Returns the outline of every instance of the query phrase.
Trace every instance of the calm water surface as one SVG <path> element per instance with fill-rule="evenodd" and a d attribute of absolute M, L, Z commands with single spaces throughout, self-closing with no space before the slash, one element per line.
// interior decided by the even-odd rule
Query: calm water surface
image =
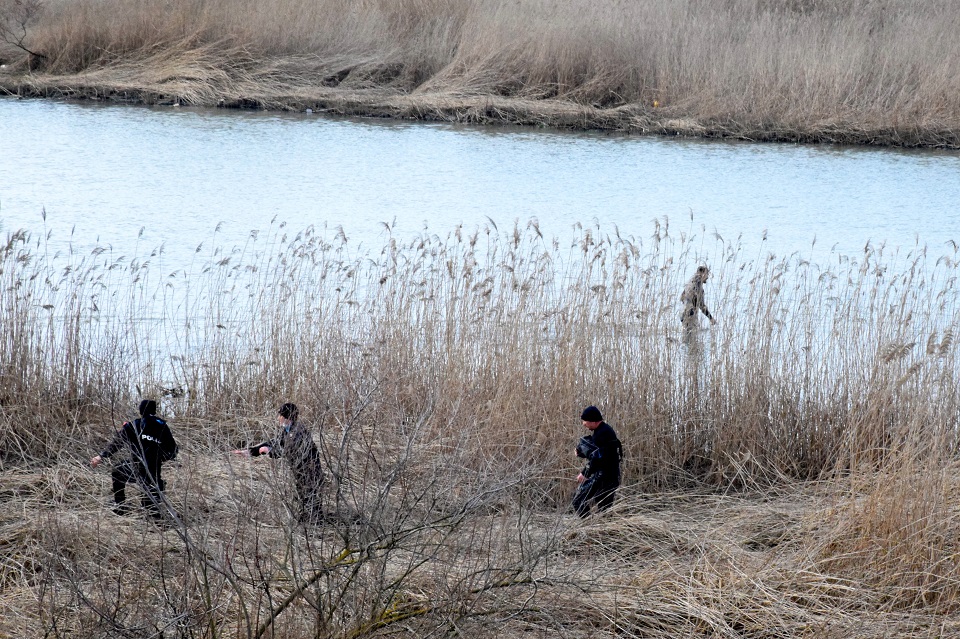
<path fill-rule="evenodd" d="M 569 240 L 577 223 L 640 238 L 652 234 L 655 219 L 670 221 L 671 231 L 701 234 L 712 247 L 714 231 L 729 240 L 740 237 L 745 249 L 784 255 L 797 251 L 813 257 L 859 252 L 867 242 L 910 248 L 918 242 L 937 254 L 948 251 L 947 242 L 960 240 L 960 153 L 742 143 L 375 120 L 331 118 L 317 115 L 89 105 L 0 98 L 0 223 L 5 233 L 22 227 L 35 232 L 52 231 L 51 246 L 84 251 L 99 244 L 123 250 L 164 245 L 168 261 L 189 260 L 199 242 L 212 240 L 227 246 L 243 243 L 250 232 L 283 220 L 294 230 L 313 225 L 332 235 L 341 226 L 354 247 L 379 250 L 384 241 L 384 222 L 394 223 L 394 236 L 412 237 L 426 229 L 444 236 L 460 223 L 470 230 L 494 221 L 501 230 L 536 218 L 545 235 Z"/>

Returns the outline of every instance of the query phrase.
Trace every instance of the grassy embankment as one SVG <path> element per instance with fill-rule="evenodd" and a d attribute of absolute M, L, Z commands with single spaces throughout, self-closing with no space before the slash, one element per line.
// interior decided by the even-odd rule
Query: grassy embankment
<path fill-rule="evenodd" d="M 9 20 L 10 37 L 37 54 L 28 62 L 25 52 L 8 45 L 0 54 L 9 64 L 0 86 L 25 95 L 83 96 L 200 105 L 226 105 L 479 122 L 517 122 L 525 124 L 777 140 L 960 148 L 960 44 L 960 4 L 952 0 L 657 0 L 651 2 L 506 0 L 229 0 L 172 0 L 158 4 L 117 0 L 20 0 L 20 7 L 42 3 L 28 21 L 25 39 Z M 11 0 L 4 0 L 7 16 L 16 16 Z"/>
<path fill-rule="evenodd" d="M 542 239 L 535 228 L 390 239 L 379 254 L 355 256 L 341 238 L 274 228 L 235 250 L 201 250 L 196 266 L 159 273 L 157 254 L 116 257 L 104 252 L 47 258 L 39 240 L 13 233 L 0 254 L 0 478 L 0 611 L 0 635 L 66 637 L 357 637 L 381 635 L 723 637 L 945 637 L 960 634 L 960 501 L 957 248 L 892 254 L 875 247 L 819 265 L 791 257 L 749 256 L 728 242 L 658 226 L 653 236 L 627 239 L 587 229 L 568 246 Z M 141 394 L 159 396 L 183 449 L 166 474 L 174 515 L 164 531 L 138 517 L 117 517 L 106 508 L 108 475 L 85 466 Z M 298 529 L 282 464 L 234 457 L 225 451 L 271 431 L 275 406 L 290 398 L 301 404 L 327 460 L 330 521 L 319 532 Z M 615 511 L 582 523 L 564 512 L 573 487 L 578 410 L 587 403 L 598 403 L 626 442 L 625 485 Z M 693 354 L 680 343 L 677 294 L 699 259 L 708 259 L 715 272 L 707 293 L 720 323 L 703 334 Z"/>

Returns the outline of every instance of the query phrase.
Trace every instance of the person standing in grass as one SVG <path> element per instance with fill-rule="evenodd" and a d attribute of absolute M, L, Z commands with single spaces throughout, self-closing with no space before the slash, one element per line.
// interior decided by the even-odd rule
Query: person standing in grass
<path fill-rule="evenodd" d="M 91 459 L 90 464 L 93 468 L 122 449 L 127 449 L 132 456 L 116 465 L 112 473 L 112 485 L 114 501 L 113 509 L 118 514 L 126 514 L 130 512 L 126 499 L 125 485 L 134 481 L 145 491 L 141 503 L 154 518 L 161 518 L 161 507 L 165 485 L 161 477 L 162 464 L 175 458 L 178 448 L 168 424 L 156 415 L 157 405 L 155 400 L 144 399 L 139 405 L 140 419 L 125 422 L 108 445 L 102 452 Z"/>
<path fill-rule="evenodd" d="M 580 439 L 575 449 L 576 455 L 586 461 L 585 466 L 577 476 L 578 488 L 574 496 L 572 504 L 573 510 L 581 517 L 586 517 L 590 511 L 590 502 L 595 501 L 598 511 L 605 511 L 613 505 L 616 491 L 621 482 L 621 468 L 622 446 L 613 428 L 603 420 L 602 414 L 597 407 L 590 405 L 581 414 L 582 425 L 591 432 Z"/>
<path fill-rule="evenodd" d="M 285 403 L 279 408 L 277 417 L 280 431 L 274 438 L 247 448 L 235 450 L 234 454 L 254 457 L 264 455 L 274 458 L 282 457 L 286 458 L 291 468 L 300 504 L 300 510 L 298 518 L 301 523 L 317 523 L 322 517 L 322 498 L 320 489 L 324 479 L 320 455 L 309 431 L 299 420 L 299 409 L 294 403 Z"/>
<path fill-rule="evenodd" d="M 681 293 L 680 300 L 684 304 L 681 316 L 681 322 L 684 328 L 685 336 L 691 335 L 697 327 L 698 311 L 702 312 L 714 325 L 716 322 L 706 305 L 705 300 L 704 285 L 708 280 L 710 272 L 706 265 L 700 265 Z"/>

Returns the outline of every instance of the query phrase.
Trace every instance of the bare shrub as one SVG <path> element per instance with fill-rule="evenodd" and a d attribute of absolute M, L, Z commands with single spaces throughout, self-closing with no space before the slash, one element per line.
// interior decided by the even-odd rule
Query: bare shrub
<path fill-rule="evenodd" d="M 36 534 L 42 547 L 39 614 L 49 636 L 117 636 L 172 632 L 178 636 L 219 636 L 220 628 L 231 627 L 231 636 L 368 636 L 398 626 L 426 634 L 454 626 L 484 627 L 506 617 L 543 614 L 529 602 L 537 588 L 560 582 L 568 569 L 552 563 L 553 528 L 529 508 L 521 486 L 541 470 L 527 459 L 516 459 L 506 473 L 498 463 L 463 463 L 474 455 L 465 432 L 431 428 L 427 413 L 405 433 L 381 434 L 375 424 L 345 424 L 332 444 L 321 446 L 334 479 L 327 487 L 327 515 L 319 527 L 300 525 L 282 466 L 230 464 L 229 456 L 206 449 L 189 456 L 169 478 L 170 519 L 166 532 L 138 519 L 121 519 L 99 510 L 63 515 L 49 510 Z M 109 536 L 111 543 L 82 543 Z"/>
<path fill-rule="evenodd" d="M 46 56 L 30 45 L 32 33 L 43 11 L 43 3 L 39 0 L 3 0 L 0 4 L 0 41 L 19 49 L 30 57 L 31 69 L 35 61 L 46 58 Z"/>

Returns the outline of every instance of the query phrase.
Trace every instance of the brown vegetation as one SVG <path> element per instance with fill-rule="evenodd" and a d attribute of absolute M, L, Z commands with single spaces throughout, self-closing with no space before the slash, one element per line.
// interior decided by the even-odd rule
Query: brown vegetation
<path fill-rule="evenodd" d="M 393 635 L 727 637 L 946 637 L 960 632 L 960 496 L 957 251 L 892 253 L 876 246 L 818 267 L 799 256 L 746 258 L 738 245 L 658 224 L 652 237 L 630 238 L 586 228 L 569 245 L 543 238 L 533 223 L 507 231 L 490 227 L 403 240 L 388 235 L 381 252 L 358 255 L 343 236 L 273 227 L 234 249 L 199 247 L 195 266 L 159 273 L 162 254 L 47 256 L 38 238 L 10 233 L 0 255 L 0 459 L 1 635 L 66 637 L 356 637 Z M 166 529 L 108 511 L 107 477 L 85 465 L 140 396 L 159 396 L 184 452 L 166 474 L 171 515 Z M 316 531 L 298 527 L 282 464 L 232 457 L 228 450 L 269 432 L 276 405 L 290 398 L 302 405 L 331 474 L 325 489 L 331 517 Z M 588 402 L 600 405 L 626 444 L 626 484 L 615 510 L 582 522 L 565 511 L 573 486 L 578 411 Z M 719 322 L 689 347 L 681 343 L 678 294 L 695 264 L 710 260 L 709 300 Z"/>
<path fill-rule="evenodd" d="M 245 0 L 172 0 L 160 4 L 121 0 L 47 0 L 45 11 L 30 22 L 28 37 L 18 43 L 36 54 L 10 49 L 5 57 L 18 58 L 37 73 L 0 76 L 1 85 L 20 94 L 75 96 L 213 105 L 324 110 L 345 113 L 474 121 L 502 121 L 570 127 L 739 137 L 746 139 L 960 147 L 960 51 L 955 34 L 960 32 L 960 6 L 952 0 L 662 0 L 647 2 L 576 0 L 549 3 L 541 0 L 277 0 L 268 3 Z M 3 0 L 3 7 L 27 0 Z"/>

